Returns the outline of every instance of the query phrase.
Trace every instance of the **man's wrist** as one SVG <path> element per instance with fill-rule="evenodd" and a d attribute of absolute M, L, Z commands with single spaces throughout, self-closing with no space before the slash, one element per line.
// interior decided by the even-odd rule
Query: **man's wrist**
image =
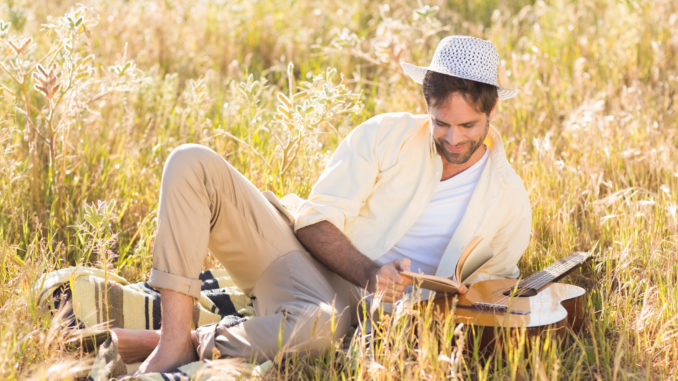
<path fill-rule="evenodd" d="M 376 262 L 372 261 L 370 265 L 366 267 L 366 271 L 365 280 L 363 287 L 367 289 L 368 291 L 373 292 L 376 286 L 376 275 L 381 267 Z"/>

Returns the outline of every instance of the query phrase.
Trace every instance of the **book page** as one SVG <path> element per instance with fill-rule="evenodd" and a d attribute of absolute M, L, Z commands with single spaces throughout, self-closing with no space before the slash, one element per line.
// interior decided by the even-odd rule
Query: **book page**
<path fill-rule="evenodd" d="M 461 262 L 457 265 L 461 267 L 459 272 L 461 281 L 462 282 L 470 277 L 484 264 L 493 257 L 493 253 L 488 244 L 488 240 L 483 240 L 485 241 L 476 243 L 473 249 L 473 255 L 468 255 L 463 263 Z"/>
<path fill-rule="evenodd" d="M 460 254 L 453 275 L 455 281 L 461 282 L 466 278 L 462 276 L 462 269 L 469 256 L 471 255 L 482 240 L 482 236 L 474 236 L 464 248 Z"/>

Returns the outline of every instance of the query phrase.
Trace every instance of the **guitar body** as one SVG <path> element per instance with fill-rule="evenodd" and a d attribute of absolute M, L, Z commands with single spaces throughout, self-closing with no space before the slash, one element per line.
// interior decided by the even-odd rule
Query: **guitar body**
<path fill-rule="evenodd" d="M 455 313 L 455 322 L 484 327 L 525 328 L 531 330 L 550 327 L 555 327 L 566 324 L 576 330 L 579 326 L 577 317 L 581 311 L 583 298 L 585 290 L 576 286 L 560 283 L 549 283 L 541 289 L 533 291 L 531 296 L 504 295 L 507 291 L 515 288 L 517 280 L 506 279 L 482 281 L 471 285 L 467 293 L 462 295 L 443 295 L 436 298 L 433 302 L 435 307 L 444 313 L 451 310 L 454 304 L 454 299 L 458 298 Z"/>
<path fill-rule="evenodd" d="M 471 326 L 467 338 L 472 343 L 478 343 L 483 352 L 495 349 L 497 344 L 506 343 L 511 346 L 512 338 L 524 332 L 526 336 L 536 336 L 547 330 L 559 336 L 568 331 L 559 328 L 568 327 L 576 332 L 580 330 L 583 320 L 581 316 L 584 309 L 584 298 L 585 290 L 576 286 L 554 282 L 588 259 L 591 255 L 586 252 L 575 252 L 551 265 L 545 269 L 522 280 L 503 279 L 483 281 L 472 284 L 466 294 L 441 294 L 432 301 L 434 309 L 446 316 L 453 311 L 455 322 Z"/>

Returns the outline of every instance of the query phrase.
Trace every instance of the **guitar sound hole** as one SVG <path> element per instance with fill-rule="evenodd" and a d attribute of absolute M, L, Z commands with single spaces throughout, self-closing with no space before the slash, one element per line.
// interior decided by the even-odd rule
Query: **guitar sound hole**
<path fill-rule="evenodd" d="M 512 288 L 508 290 L 506 290 L 502 295 L 509 296 L 513 295 L 519 297 L 529 297 L 533 296 L 537 294 L 536 290 L 532 288 L 519 288 L 516 290 L 514 295 L 514 289 Z"/>

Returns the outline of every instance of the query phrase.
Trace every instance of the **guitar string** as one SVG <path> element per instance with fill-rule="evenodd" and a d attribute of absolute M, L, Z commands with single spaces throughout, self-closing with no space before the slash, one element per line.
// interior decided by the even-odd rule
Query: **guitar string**
<path fill-rule="evenodd" d="M 564 268 L 564 272 L 568 271 L 586 258 L 582 253 L 575 253 L 555 263 L 543 270 L 518 283 L 518 287 L 523 288 L 531 288 L 538 289 L 555 278 L 555 276 L 551 273 L 561 273 Z M 511 295 L 506 295 L 492 304 L 508 305 Z"/>
<path fill-rule="evenodd" d="M 557 277 L 557 275 L 568 271 L 579 263 L 578 258 L 567 258 L 558 262 L 550 266 L 536 274 L 518 283 L 518 288 L 526 288 L 539 289 Z"/>
<path fill-rule="evenodd" d="M 556 277 L 549 273 L 552 272 L 560 272 L 563 268 L 568 271 L 582 261 L 582 254 L 576 253 L 580 255 L 572 255 L 561 260 L 548 267 L 544 270 L 529 277 L 523 281 L 518 283 L 518 288 L 531 288 L 538 289 Z M 508 304 L 511 297 L 510 295 L 505 295 L 494 303 L 497 304 Z"/>
<path fill-rule="evenodd" d="M 581 253 L 576 253 L 555 263 L 543 270 L 529 277 L 523 281 L 518 282 L 518 288 L 532 288 L 536 290 L 556 278 L 549 272 L 551 271 L 557 273 L 561 272 L 564 267 L 564 271 L 568 271 L 582 261 L 582 257 Z M 508 304 L 512 296 L 510 295 L 505 295 L 492 304 Z M 545 280 L 541 286 L 542 280 Z M 522 283 L 526 282 L 524 286 Z"/>
<path fill-rule="evenodd" d="M 523 281 L 519 282 L 520 287 L 534 288 L 537 289 L 556 278 L 558 274 L 568 271 L 579 263 L 581 259 L 581 255 L 577 255 L 575 256 L 566 258 L 552 265 L 541 271 L 533 276 L 529 277 Z"/>
<path fill-rule="evenodd" d="M 532 288 L 537 289 L 542 287 L 537 287 L 541 283 L 545 284 L 549 282 L 549 278 L 548 274 L 542 271 L 528 278 L 521 282 L 518 282 L 518 288 Z M 492 304 L 497 304 L 501 305 L 508 304 L 512 296 L 510 295 L 504 295 L 504 296 Z M 559 265 L 552 267 L 548 267 L 559 270 L 562 264 L 557 264 Z"/>

